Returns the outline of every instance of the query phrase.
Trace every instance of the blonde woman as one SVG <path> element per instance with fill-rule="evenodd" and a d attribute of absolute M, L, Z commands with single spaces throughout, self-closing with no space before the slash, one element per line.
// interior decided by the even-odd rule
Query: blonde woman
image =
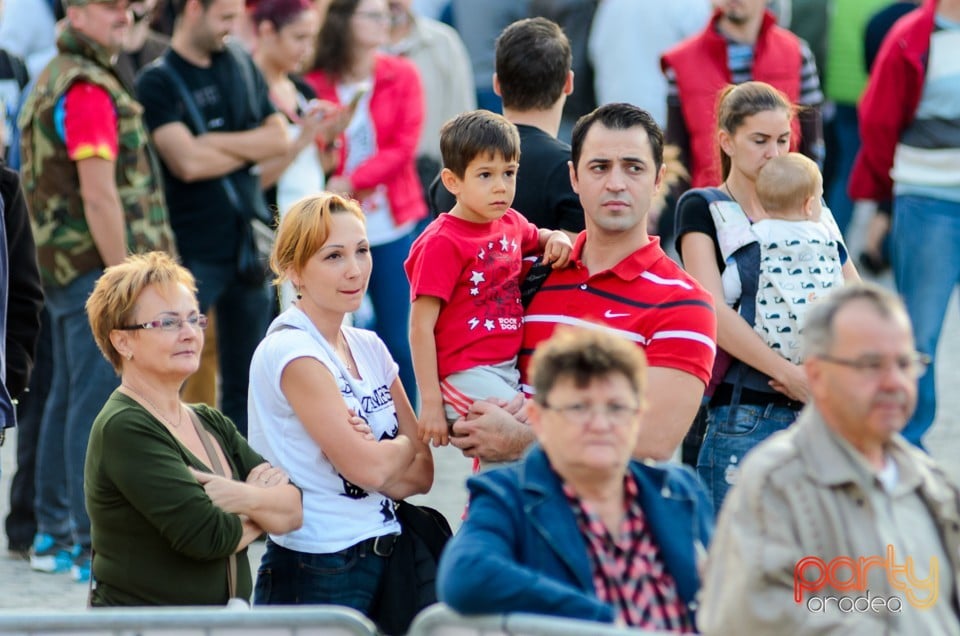
<path fill-rule="evenodd" d="M 296 291 L 297 301 L 274 321 L 254 355 L 250 372 L 249 428 L 251 445 L 288 474 L 303 490 L 304 524 L 298 531 L 281 536 L 271 532 L 257 578 L 255 597 L 256 604 L 328 603 L 348 606 L 369 614 L 389 554 L 401 527 L 395 516 L 393 500 L 428 491 L 433 481 L 433 464 L 429 448 L 417 439 L 415 415 L 398 375 L 398 366 L 379 337 L 370 331 L 342 326 L 345 314 L 359 308 L 372 271 L 371 250 L 359 204 L 327 193 L 305 198 L 293 206 L 280 222 L 271 263 L 279 284 L 289 280 Z"/>
<path fill-rule="evenodd" d="M 179 392 L 186 378 L 197 370 L 207 318 L 199 312 L 194 276 L 162 251 L 128 257 L 123 263 L 106 269 L 85 305 L 97 345 L 122 379 L 93 423 L 85 463 L 84 486 L 93 539 L 93 605 L 223 605 L 231 598 L 249 599 L 252 587 L 246 547 L 265 531 L 281 534 L 299 527 L 302 519 L 301 495 L 282 472 L 270 466 L 253 451 L 226 416 L 209 406 L 183 404 Z"/>

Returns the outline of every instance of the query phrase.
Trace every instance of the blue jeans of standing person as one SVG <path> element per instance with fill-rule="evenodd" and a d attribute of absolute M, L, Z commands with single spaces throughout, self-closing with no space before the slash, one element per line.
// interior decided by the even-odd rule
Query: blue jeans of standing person
<path fill-rule="evenodd" d="M 399 367 L 399 377 L 412 405 L 417 408 L 417 388 L 409 342 L 410 300 L 410 287 L 403 268 L 403 264 L 409 254 L 415 234 L 412 232 L 392 242 L 371 247 L 373 267 L 368 292 L 374 310 L 375 318 L 373 328 L 386 345 Z"/>
<path fill-rule="evenodd" d="M 736 480 L 739 468 L 746 454 L 758 444 L 773 434 L 786 428 L 796 420 L 797 410 L 773 404 L 763 405 L 740 404 L 736 406 L 717 406 L 709 409 L 707 429 L 697 462 L 697 471 L 713 502 L 715 511 L 718 515 L 725 496 Z"/>
<path fill-rule="evenodd" d="M 835 140 L 834 171 L 826 197 L 827 203 L 841 231 L 846 232 L 853 215 L 853 202 L 847 193 L 847 185 L 860 144 L 858 121 L 856 106 L 837 104 L 832 125 Z"/>
<path fill-rule="evenodd" d="M 257 576 L 254 595 L 254 605 L 323 604 L 331 604 L 350 607 L 368 615 L 375 597 L 386 563 L 386 558 L 372 553 L 371 541 L 365 541 L 336 553 L 326 554 L 314 554 L 300 552 L 281 547 L 268 538 Z"/>
<path fill-rule="evenodd" d="M 274 296 L 268 291 L 267 284 L 249 285 L 238 280 L 234 263 L 208 263 L 191 260 L 184 263 L 197 280 L 199 310 L 206 313 L 211 306 L 215 306 L 219 365 L 221 380 L 221 409 L 233 422 L 243 436 L 247 435 L 247 398 L 250 364 L 254 351 L 264 336 L 273 312 Z"/>
<path fill-rule="evenodd" d="M 906 305 L 913 327 L 917 349 L 934 359 L 949 300 L 960 279 L 960 201 L 956 202 L 915 195 L 902 195 L 894 198 L 894 215 L 891 236 L 891 259 L 896 286 Z M 919 379 L 917 407 L 910 421 L 901 433 L 912 443 L 922 448 L 921 439 L 934 422 L 936 408 L 935 369 L 932 363 L 925 374 Z"/>
<path fill-rule="evenodd" d="M 98 348 L 93 338 L 85 309 L 85 303 L 102 271 L 95 270 L 79 277 L 64 287 L 48 286 L 44 288 L 46 308 L 49 314 L 52 340 L 52 380 L 41 423 L 36 463 L 36 513 L 38 533 L 51 535 L 57 543 L 67 546 L 76 545 L 90 549 L 90 523 L 86 512 L 83 485 L 85 456 L 92 423 L 119 382 L 117 375 Z M 68 507 L 66 515 L 61 501 L 66 491 Z"/>

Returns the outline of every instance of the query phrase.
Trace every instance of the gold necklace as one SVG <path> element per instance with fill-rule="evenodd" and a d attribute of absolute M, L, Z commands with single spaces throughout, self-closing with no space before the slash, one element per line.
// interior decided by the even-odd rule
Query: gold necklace
<path fill-rule="evenodd" d="M 175 424 L 164 416 L 159 408 L 148 398 L 136 390 L 130 385 L 125 383 L 121 383 L 121 386 L 151 407 L 155 413 L 161 420 L 172 428 L 179 428 L 182 423 L 182 416 L 183 412 L 182 405 L 178 402 L 178 419 L 176 424 Z"/>
<path fill-rule="evenodd" d="M 735 203 L 742 208 L 736 198 L 733 194 L 727 182 L 724 182 L 723 186 L 727 193 L 733 201 Z"/>
<path fill-rule="evenodd" d="M 347 369 L 353 371 L 353 365 L 350 361 L 350 351 L 345 338 L 342 331 L 338 331 L 339 339 L 343 346 L 343 350 L 341 353 L 341 357 Z"/>
<path fill-rule="evenodd" d="M 751 216 L 741 203 L 740 204 L 736 197 L 733 194 L 727 181 L 723 182 L 723 187 L 727 193 L 736 205 L 741 208 L 743 213 L 752 224 L 759 217 L 756 215 Z"/>

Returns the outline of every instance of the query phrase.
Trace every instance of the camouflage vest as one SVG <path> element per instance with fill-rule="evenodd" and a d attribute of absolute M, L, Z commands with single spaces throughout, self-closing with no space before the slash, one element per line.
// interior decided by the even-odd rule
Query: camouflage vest
<path fill-rule="evenodd" d="M 54 114 L 56 104 L 74 82 L 82 80 L 99 86 L 107 92 L 115 106 L 118 120 L 119 145 L 115 171 L 116 185 L 125 216 L 127 249 L 132 253 L 156 250 L 175 251 L 158 165 L 142 120 L 143 107 L 131 97 L 111 69 L 109 53 L 68 27 L 57 40 L 59 53 L 41 73 L 20 114 L 23 189 L 31 216 L 41 274 L 45 285 L 65 286 L 79 276 L 104 266 L 89 230 L 84 213 L 77 170 L 74 162 L 68 157 L 66 147 L 56 129 Z"/>

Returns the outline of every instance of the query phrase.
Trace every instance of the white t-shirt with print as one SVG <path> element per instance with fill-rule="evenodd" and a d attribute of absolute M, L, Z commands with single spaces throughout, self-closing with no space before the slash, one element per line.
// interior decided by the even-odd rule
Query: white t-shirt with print
<path fill-rule="evenodd" d="M 303 492 L 303 524 L 300 529 L 284 535 L 269 535 L 276 544 L 292 550 L 318 554 L 337 552 L 368 538 L 400 532 L 400 526 L 395 517 L 392 500 L 379 493 L 365 491 L 343 478 L 303 427 L 280 388 L 281 371 L 294 359 L 308 357 L 318 360 L 332 372 L 347 406 L 365 419 L 378 440 L 395 438 L 398 432 L 398 420 L 389 388 L 397 377 L 398 368 L 382 341 L 373 332 L 344 326 L 343 332 L 361 377 L 346 380 L 339 360 L 334 360 L 317 339 L 322 337 L 306 315 L 299 308 L 291 307 L 274 320 L 252 359 L 249 383 L 249 444 L 270 463 L 283 469 Z M 324 409 L 326 405 L 317 403 L 316 409 Z"/>

